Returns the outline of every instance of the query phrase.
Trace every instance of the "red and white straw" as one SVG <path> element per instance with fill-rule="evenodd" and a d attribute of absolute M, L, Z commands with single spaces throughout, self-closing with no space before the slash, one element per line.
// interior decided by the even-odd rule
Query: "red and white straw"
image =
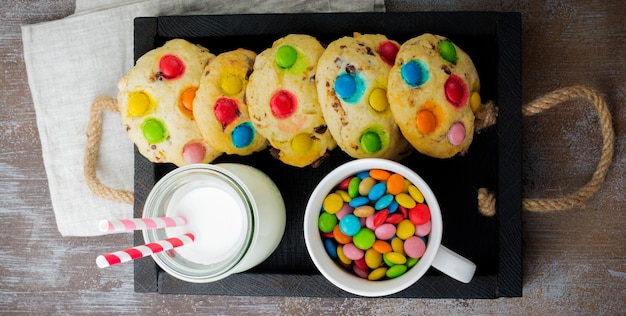
<path fill-rule="evenodd" d="M 147 244 L 138 246 L 124 250 L 98 256 L 96 260 L 98 267 L 102 268 L 141 258 L 164 251 L 190 244 L 194 241 L 195 238 L 193 234 L 188 233 L 179 237 L 173 237 Z"/>
<path fill-rule="evenodd" d="M 117 232 L 138 230 L 142 230 L 183 226 L 187 224 L 186 218 L 182 216 L 175 217 L 165 217 L 145 218 L 102 220 L 98 226 L 101 232 Z"/>

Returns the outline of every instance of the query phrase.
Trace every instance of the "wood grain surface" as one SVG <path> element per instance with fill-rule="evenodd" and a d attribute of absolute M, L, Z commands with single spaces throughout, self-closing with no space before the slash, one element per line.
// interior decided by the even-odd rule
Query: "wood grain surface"
<path fill-rule="evenodd" d="M 574 85 L 586 85 L 603 93 L 612 114 L 616 136 L 615 156 L 604 186 L 585 206 L 558 213 L 523 213 L 523 240 L 524 280 L 523 297 L 490 300 L 257 297 L 190 295 L 168 295 L 133 292 L 133 265 L 124 265 L 101 271 L 94 263 L 95 255 L 133 244 L 132 234 L 87 238 L 61 237 L 57 230 L 49 196 L 46 175 L 42 162 L 38 130 L 23 60 L 20 25 L 59 19 L 74 13 L 74 1 L 2 1 L 0 14 L 0 64 L 2 68 L 0 100 L 0 217 L 2 221 L 0 267 L 0 313 L 57 314 L 233 314 L 383 314 L 387 315 L 438 314 L 594 314 L 621 315 L 626 314 L 626 173 L 626 64 L 624 60 L 626 48 L 626 3 L 622 1 L 432 1 L 387 1 L 387 11 L 484 11 L 520 11 L 522 16 L 522 102 L 527 103 L 558 88 Z M 599 158 L 601 142 L 597 115 L 591 106 L 581 101 L 572 101 L 534 117 L 522 119 L 522 171 L 524 197 L 556 197 L 573 192 L 589 180 Z"/>

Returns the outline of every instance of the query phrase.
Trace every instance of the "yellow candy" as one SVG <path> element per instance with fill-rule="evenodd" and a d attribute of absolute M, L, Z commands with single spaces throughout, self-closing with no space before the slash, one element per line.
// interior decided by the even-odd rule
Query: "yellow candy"
<path fill-rule="evenodd" d="M 415 231 L 415 226 L 410 220 L 406 219 L 405 219 L 398 223 L 396 233 L 397 237 L 403 240 L 405 240 L 410 237 L 414 235 Z"/>
<path fill-rule="evenodd" d="M 347 258 L 343 252 L 343 245 L 339 245 L 337 248 L 337 252 L 338 258 L 340 261 L 342 263 L 347 265 L 351 263 L 352 262 L 351 259 Z"/>
<path fill-rule="evenodd" d="M 129 94 L 128 103 L 128 113 L 127 113 L 129 117 L 136 116 L 141 116 L 147 114 L 150 109 L 151 109 L 152 101 L 149 95 L 142 91 L 136 91 Z"/>
<path fill-rule="evenodd" d="M 478 92 L 472 92 L 471 96 L 470 97 L 470 106 L 473 112 L 476 112 L 481 105 L 481 98 Z"/>
<path fill-rule="evenodd" d="M 424 197 L 422 193 L 416 186 L 412 185 L 410 187 L 409 185 L 408 191 L 409 195 L 418 203 L 424 203 Z"/>
<path fill-rule="evenodd" d="M 383 261 L 382 254 L 378 252 L 372 248 L 371 248 L 366 251 L 364 256 L 365 260 L 366 263 L 369 268 L 374 269 L 379 268 Z"/>
<path fill-rule="evenodd" d="M 313 141 L 310 134 L 304 133 L 296 135 L 293 139 L 292 138 L 291 147 L 294 151 L 295 152 L 299 154 L 303 154 L 308 152 L 313 144 Z"/>
<path fill-rule="evenodd" d="M 351 201 L 351 197 L 349 196 L 348 192 L 347 192 L 343 190 L 336 190 L 335 193 L 339 195 L 340 195 L 343 200 L 343 201 L 347 203 Z"/>
<path fill-rule="evenodd" d="M 385 255 L 388 261 L 394 264 L 405 264 L 407 260 L 405 256 L 401 253 L 396 252 L 392 252 Z"/>
<path fill-rule="evenodd" d="M 381 278 L 385 277 L 387 270 L 388 269 L 384 267 L 380 267 L 372 271 L 368 276 L 368 280 L 369 280 L 373 281 L 383 279 Z"/>
<path fill-rule="evenodd" d="M 368 99 L 370 107 L 376 111 L 379 112 L 385 111 L 388 107 L 389 105 L 385 89 L 377 88 L 372 91 Z"/>
<path fill-rule="evenodd" d="M 243 87 L 243 83 L 239 76 L 230 74 L 232 75 L 228 75 L 224 76 L 220 82 L 220 86 L 222 90 L 227 95 L 234 95 L 242 91 Z"/>
<path fill-rule="evenodd" d="M 330 214 L 334 214 L 338 212 L 342 207 L 343 205 L 343 201 L 342 197 L 338 194 L 334 193 L 332 193 L 327 196 L 326 197 L 323 202 L 323 206 L 325 211 Z"/>
<path fill-rule="evenodd" d="M 399 193 L 401 194 L 396 195 L 395 199 L 398 204 L 409 209 L 415 207 L 416 203 L 416 202 L 409 194 L 403 193 Z"/>
<path fill-rule="evenodd" d="M 391 245 L 393 252 L 404 254 L 404 244 L 403 240 L 397 237 L 396 237 L 391 240 Z"/>
<path fill-rule="evenodd" d="M 409 180 L 405 179 L 404 186 L 402 190 L 402 193 L 407 193 L 409 192 L 408 189 L 412 184 Z"/>

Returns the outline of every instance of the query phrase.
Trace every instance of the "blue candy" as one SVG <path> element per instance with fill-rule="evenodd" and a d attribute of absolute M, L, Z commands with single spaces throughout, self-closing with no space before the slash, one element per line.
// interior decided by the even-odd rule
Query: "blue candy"
<path fill-rule="evenodd" d="M 334 242 L 330 239 L 324 239 L 324 245 L 327 252 L 331 258 L 336 259 L 338 258 L 337 249 L 337 247 Z"/>
<path fill-rule="evenodd" d="M 387 208 L 390 214 L 396 211 L 398 206 L 397 201 L 394 210 L 392 212 L 391 207 L 391 205 L 394 201 L 395 203 L 394 196 L 395 195 L 387 194 L 379 198 L 375 204 L 374 208 L 376 209 L 374 210 L 381 210 Z"/>
<path fill-rule="evenodd" d="M 352 97 L 355 93 L 357 89 L 357 83 L 355 79 L 352 75 L 345 73 L 346 74 L 339 75 L 335 81 L 334 87 L 337 94 L 343 99 L 348 99 Z"/>
<path fill-rule="evenodd" d="M 366 197 L 362 196 L 358 196 L 354 198 L 349 202 L 349 205 L 354 208 L 365 205 L 366 205 L 371 201 Z"/>
<path fill-rule="evenodd" d="M 232 140 L 234 147 L 239 148 L 244 148 L 250 145 L 254 138 L 255 131 L 253 127 L 250 122 L 245 122 L 235 127 L 231 134 Z"/>
<path fill-rule="evenodd" d="M 360 231 L 361 227 L 361 222 L 359 218 L 352 214 L 347 214 L 340 220 L 339 225 L 340 231 L 347 236 L 353 236 Z"/>
<path fill-rule="evenodd" d="M 386 189 L 386 184 L 383 182 L 378 182 L 371 188 L 368 194 L 368 198 L 373 201 L 377 200 L 382 197 L 385 193 L 387 188 Z"/>
<path fill-rule="evenodd" d="M 396 199 L 392 199 L 392 201 L 388 206 L 387 208 L 389 212 L 389 214 L 391 214 L 398 210 L 398 208 L 399 204 L 394 200 Z"/>
<path fill-rule="evenodd" d="M 365 85 L 364 80 L 359 74 L 353 73 L 341 73 L 335 80 L 334 87 L 336 94 L 344 101 L 353 104 L 357 102 L 363 95 L 365 91 Z"/>
<path fill-rule="evenodd" d="M 428 80 L 429 76 L 428 70 L 424 64 L 421 61 L 413 60 L 401 66 L 401 74 L 403 79 L 409 86 L 414 87 L 418 87 L 424 84 Z"/>
<path fill-rule="evenodd" d="M 370 171 L 362 171 L 357 174 L 357 177 L 362 180 L 366 178 L 370 177 L 369 172 Z"/>

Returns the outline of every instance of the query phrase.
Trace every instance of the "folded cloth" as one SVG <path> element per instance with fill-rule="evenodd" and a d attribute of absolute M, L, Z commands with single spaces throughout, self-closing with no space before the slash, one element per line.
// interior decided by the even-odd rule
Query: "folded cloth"
<path fill-rule="evenodd" d="M 161 0 L 139 1 L 101 0 L 94 1 L 77 0 L 75 14 L 60 20 L 31 25 L 22 26 L 22 36 L 26 68 L 35 110 L 42 149 L 42 154 L 49 185 L 51 200 L 59 232 L 64 236 L 88 236 L 99 235 L 98 222 L 103 219 L 128 218 L 133 214 L 131 205 L 99 198 L 88 189 L 83 172 L 83 165 L 90 106 L 96 97 L 103 94 L 113 96 L 117 94 L 117 82 L 133 65 L 133 19 L 138 16 L 148 16 L 194 14 L 283 13 L 310 12 L 384 12 L 384 0 L 350 0 L 342 1 L 314 0 L 260 0 L 248 1 L 212 0 L 208 6 L 206 1 L 196 0 Z M 117 114 L 109 113 L 104 118 L 97 173 L 101 182 L 109 187 L 133 191 L 133 145 L 128 138 Z"/>

